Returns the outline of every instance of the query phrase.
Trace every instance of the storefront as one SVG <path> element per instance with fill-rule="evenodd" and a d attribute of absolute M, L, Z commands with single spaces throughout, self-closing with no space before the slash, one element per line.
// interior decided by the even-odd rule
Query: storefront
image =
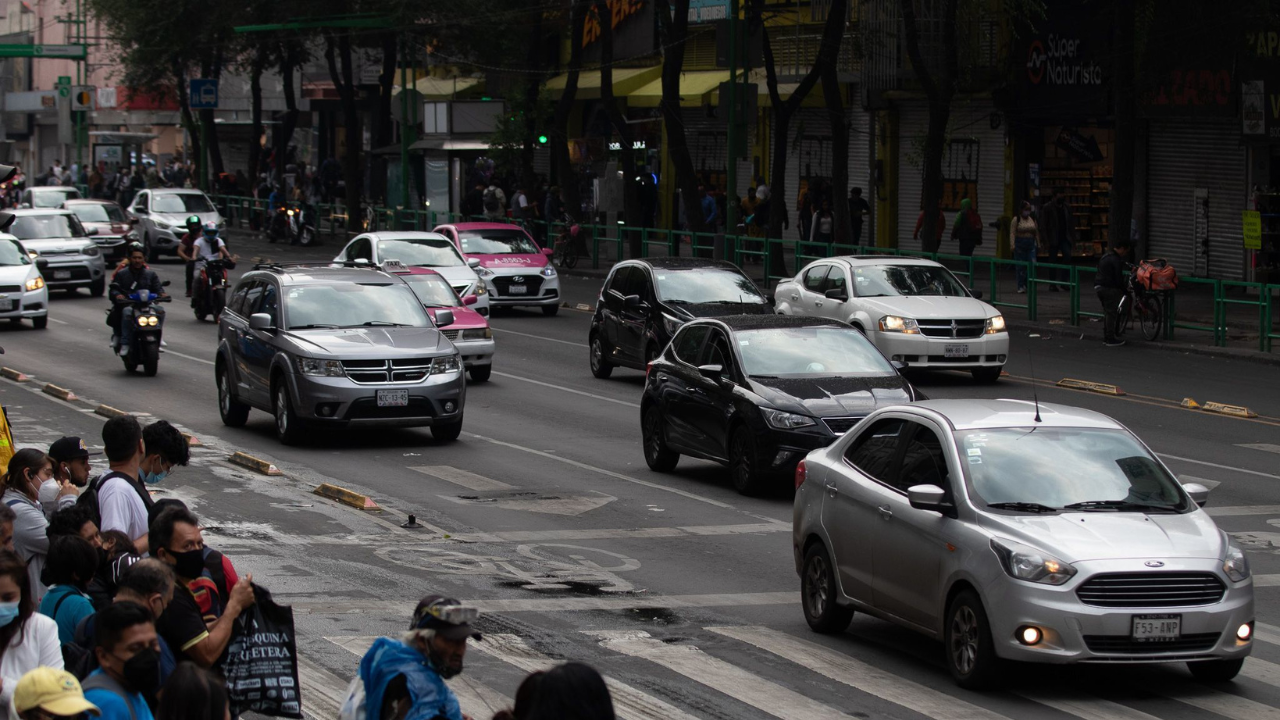
<path fill-rule="evenodd" d="M 1280 50 L 1272 40 L 1276 33 L 1259 32 L 1247 37 L 1239 66 L 1238 82 L 1240 115 L 1237 120 L 1246 155 L 1248 198 L 1240 205 L 1244 210 L 1261 212 L 1261 229 L 1247 238 L 1241 237 L 1244 255 L 1243 271 L 1245 280 L 1274 283 L 1280 282 L 1280 105 L 1275 101 L 1280 95 Z M 1234 212 L 1232 216 L 1238 229 L 1243 229 L 1242 219 Z"/>

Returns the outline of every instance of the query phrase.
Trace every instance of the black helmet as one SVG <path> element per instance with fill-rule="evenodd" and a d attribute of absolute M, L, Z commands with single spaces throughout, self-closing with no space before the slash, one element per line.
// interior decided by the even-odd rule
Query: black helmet
<path fill-rule="evenodd" d="M 200 217 L 197 215 L 191 215 L 186 219 L 185 223 L 188 228 L 194 226 L 198 228 L 202 225 Z"/>
<path fill-rule="evenodd" d="M 126 256 L 136 252 L 140 252 L 146 255 L 146 249 L 143 243 L 135 241 L 128 244 L 126 251 Z"/>

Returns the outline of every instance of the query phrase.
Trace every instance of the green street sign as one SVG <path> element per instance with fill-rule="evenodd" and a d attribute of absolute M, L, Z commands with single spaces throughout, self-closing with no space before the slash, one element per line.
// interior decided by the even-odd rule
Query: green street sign
<path fill-rule="evenodd" d="M 59 76 L 56 82 L 56 86 L 70 86 L 71 82 L 70 76 Z"/>
<path fill-rule="evenodd" d="M 64 99 L 70 97 L 71 89 L 69 85 L 57 85 L 57 92 L 59 97 Z"/>
<path fill-rule="evenodd" d="M 78 60 L 87 59 L 86 45 L 80 44 L 49 45 L 27 44 L 0 44 L 0 58 L 13 58 L 17 57 L 36 58 L 48 58 Z"/>

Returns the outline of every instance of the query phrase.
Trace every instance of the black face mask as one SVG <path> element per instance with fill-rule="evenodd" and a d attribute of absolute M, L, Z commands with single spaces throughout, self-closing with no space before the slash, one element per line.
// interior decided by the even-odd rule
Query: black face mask
<path fill-rule="evenodd" d="M 203 550 L 198 549 L 179 553 L 169 550 L 165 551 L 175 559 L 174 571 L 180 578 L 195 579 L 200 577 L 204 569 Z"/>
<path fill-rule="evenodd" d="M 124 663 L 123 670 L 124 680 L 131 691 L 148 696 L 153 695 L 160 684 L 160 657 L 158 652 L 151 648 L 146 648 L 135 655 Z"/>

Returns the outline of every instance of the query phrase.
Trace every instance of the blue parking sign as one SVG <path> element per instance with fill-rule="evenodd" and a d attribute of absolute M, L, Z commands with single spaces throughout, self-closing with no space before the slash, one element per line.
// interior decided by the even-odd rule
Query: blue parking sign
<path fill-rule="evenodd" d="M 218 108 L 218 79 L 196 79 L 189 80 L 189 107 L 194 110 L 214 109 Z"/>

